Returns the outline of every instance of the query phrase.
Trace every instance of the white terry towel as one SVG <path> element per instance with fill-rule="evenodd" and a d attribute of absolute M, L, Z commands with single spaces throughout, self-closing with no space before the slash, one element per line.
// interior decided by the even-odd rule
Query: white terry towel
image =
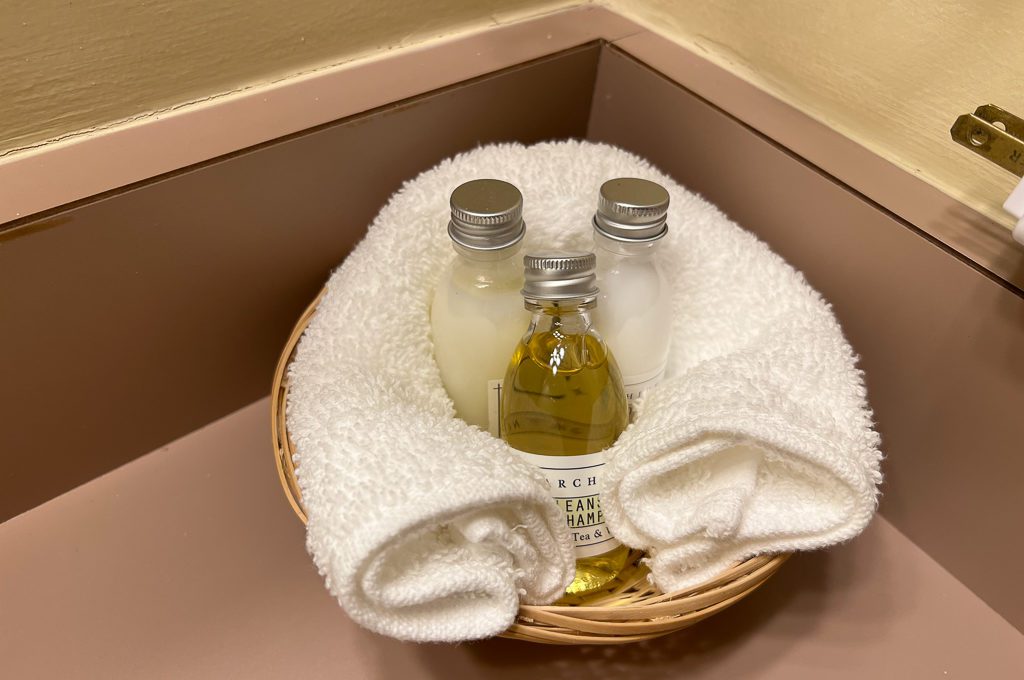
<path fill-rule="evenodd" d="M 865 528 L 876 510 L 881 456 L 860 371 L 855 368 L 855 357 L 828 305 L 797 271 L 711 205 L 656 172 L 645 169 L 636 175 L 664 183 L 671 194 L 670 231 L 662 250 L 673 291 L 673 345 L 665 380 L 644 395 L 634 423 L 611 449 L 601 499 L 611 531 L 625 543 L 648 550 L 652 581 L 665 592 L 689 588 L 717 575 L 737 561 L 756 554 L 815 549 L 852 538 Z"/>
<path fill-rule="evenodd" d="M 567 142 L 484 147 L 444 162 L 407 183 L 380 213 L 362 242 L 334 274 L 291 363 L 288 426 L 297 449 L 298 479 L 309 518 L 307 545 L 328 586 L 354 620 L 373 630 L 407 640 L 463 640 L 494 635 L 512 623 L 519 601 L 553 601 L 572 576 L 572 551 L 564 523 L 541 476 L 522 462 L 501 442 L 455 418 L 431 353 L 428 308 L 433 286 L 453 253 L 446 232 L 448 195 L 459 183 L 491 176 L 517 184 L 524 193 L 525 248 L 591 248 L 591 220 L 600 183 L 616 176 L 639 176 L 662 183 L 671 193 L 670 232 L 661 248 L 674 289 L 676 318 L 668 378 L 645 397 L 635 423 L 611 450 L 603 504 L 612 530 L 627 544 L 651 550 L 654 581 L 665 590 L 696 582 L 738 558 L 759 552 L 817 547 L 851 537 L 866 525 L 874 509 L 879 455 L 854 357 L 826 305 L 797 272 L 713 207 L 631 154 L 601 144 Z"/>
<path fill-rule="evenodd" d="M 561 595 L 574 575 L 574 557 L 564 518 L 551 499 L 548 484 L 540 472 L 519 459 L 504 442 L 456 418 L 433 358 L 429 325 L 429 305 L 434 282 L 453 254 L 447 234 L 448 196 L 456 185 L 479 172 L 465 161 L 459 169 L 449 162 L 407 184 L 378 215 L 367 235 L 331 277 L 325 294 L 300 341 L 289 371 L 288 428 L 296 449 L 297 477 L 308 517 L 307 547 L 331 591 L 354 621 L 376 632 L 409 641 L 456 641 L 494 636 L 512 625 L 520 603 L 549 603 Z"/>

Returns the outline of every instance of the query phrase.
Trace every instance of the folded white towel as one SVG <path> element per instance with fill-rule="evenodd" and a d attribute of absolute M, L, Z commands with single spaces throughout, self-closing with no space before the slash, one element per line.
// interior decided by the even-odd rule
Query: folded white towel
<path fill-rule="evenodd" d="M 709 204 L 654 172 L 640 175 L 666 184 L 672 199 L 669 215 L 670 233 L 662 249 L 673 290 L 673 346 L 666 380 L 644 395 L 635 422 L 611 449 L 601 500 L 611 531 L 625 543 L 648 550 L 653 581 L 665 592 L 690 587 L 716 575 L 736 561 L 756 554 L 815 549 L 849 539 L 863 530 L 876 510 L 881 457 L 857 361 L 830 308 L 798 272 Z"/>
<path fill-rule="evenodd" d="M 449 162 L 406 185 L 380 213 L 364 239 L 329 280 L 327 290 L 299 344 L 289 372 L 288 430 L 295 444 L 298 481 L 308 517 L 307 546 L 327 584 L 352 619 L 373 631 L 411 641 L 456 641 L 494 636 L 512 625 L 520 603 L 548 603 L 560 596 L 574 575 L 574 558 L 563 515 L 552 502 L 548 485 L 541 472 L 521 461 L 506 444 L 456 418 L 433 359 L 429 328 L 429 295 L 442 268 L 453 255 L 446 231 L 448 194 L 457 184 L 479 173 L 495 173 L 497 163 L 479 170 L 464 162 L 459 168 Z"/>
<path fill-rule="evenodd" d="M 854 358 L 828 308 L 795 271 L 714 208 L 631 154 L 601 144 L 565 143 L 487 146 L 444 162 L 406 184 L 380 213 L 364 239 L 334 275 L 291 364 L 288 425 L 297 449 L 298 478 L 309 518 L 307 545 L 327 584 L 354 620 L 376 631 L 408 640 L 460 640 L 495 635 L 511 623 L 519 603 L 555 600 L 572 575 L 572 552 L 564 524 L 542 477 L 499 441 L 455 418 L 431 354 L 428 311 L 431 291 L 452 253 L 446 231 L 448 195 L 457 184 L 479 177 L 498 177 L 520 186 L 525 198 L 526 248 L 588 248 L 597 187 L 612 176 L 638 176 L 660 182 L 671 192 L 670 233 L 663 247 L 677 302 L 669 378 L 643 399 L 637 421 L 611 450 L 603 502 L 611 529 L 626 543 L 651 550 L 654 579 L 664 590 L 697 581 L 732 560 L 758 552 L 816 547 L 850 537 L 865 526 L 874 508 L 879 456 Z"/>

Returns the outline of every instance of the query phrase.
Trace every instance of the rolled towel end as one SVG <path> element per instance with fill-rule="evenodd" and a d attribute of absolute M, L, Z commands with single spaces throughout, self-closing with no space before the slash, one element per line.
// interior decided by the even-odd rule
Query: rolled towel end
<path fill-rule="evenodd" d="M 785 388 L 772 389 L 771 381 L 764 380 L 749 390 L 721 389 L 720 381 L 727 369 L 711 364 L 649 396 L 649 404 L 658 407 L 637 421 L 614 448 L 602 497 L 611 530 L 625 542 L 650 552 L 651 581 L 666 592 L 693 587 L 732 567 L 736 562 L 760 554 L 816 549 L 851 539 L 865 528 L 877 508 L 880 451 L 854 384 L 848 403 L 832 407 L 822 394 L 824 405 L 793 402 Z M 847 415 L 847 422 L 838 424 L 832 414 Z"/>
<path fill-rule="evenodd" d="M 574 574 L 574 561 L 565 541 L 552 534 L 548 520 L 537 513 L 547 513 L 549 501 L 542 507 L 531 507 L 527 504 L 509 504 L 467 511 L 446 522 L 428 524 L 401 534 L 371 550 L 355 551 L 349 546 L 336 544 L 337 534 L 311 521 L 308 528 L 308 546 L 330 591 L 354 621 L 375 632 L 411 642 L 452 642 L 491 637 L 505 631 L 514 621 L 521 601 L 529 603 L 549 603 L 561 595 Z M 352 555 L 367 555 L 363 561 L 352 561 Z"/>

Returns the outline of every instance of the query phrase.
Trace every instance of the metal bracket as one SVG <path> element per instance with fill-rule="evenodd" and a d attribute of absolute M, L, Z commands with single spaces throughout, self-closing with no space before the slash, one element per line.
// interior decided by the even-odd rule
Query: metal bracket
<path fill-rule="evenodd" d="M 990 104 L 978 107 L 973 114 L 963 114 L 956 119 L 950 131 L 953 140 L 1020 177 L 1024 177 L 1024 120 L 996 106 Z"/>

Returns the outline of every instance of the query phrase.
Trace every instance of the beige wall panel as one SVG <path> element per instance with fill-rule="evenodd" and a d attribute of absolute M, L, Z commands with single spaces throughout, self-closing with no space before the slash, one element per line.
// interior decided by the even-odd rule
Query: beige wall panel
<path fill-rule="evenodd" d="M 1011 223 L 1000 207 L 1014 185 L 1014 177 L 951 142 L 948 131 L 957 115 L 991 102 L 1024 116 L 1024 43 L 1020 32 L 1024 22 L 1024 3 L 959 0 L 861 0 L 857 2 L 805 0 L 750 2 L 746 0 L 608 0 L 605 4 L 653 30 L 696 51 L 809 114 L 1004 225 Z"/>
<path fill-rule="evenodd" d="M 305 0 L 296 3 L 271 0 L 96 0 L 91 2 L 12 0 L 0 3 L 0 103 L 0 155 L 53 139 L 234 91 L 260 83 L 443 36 L 510 21 L 576 3 L 560 0 L 427 0 L 413 3 L 400 0 Z"/>
<path fill-rule="evenodd" d="M 92 200 L 0 233 L 0 474 L 0 522 L 43 502 L 268 393 L 276 360 L 296 319 L 391 194 L 405 181 L 447 157 L 485 142 L 532 141 L 585 136 L 599 48 L 592 44 L 251 149 Z"/>
<path fill-rule="evenodd" d="M 1024 476 L 1024 458 L 1020 455 L 1024 432 L 1024 354 L 1024 294 L 1006 287 L 805 162 L 615 49 L 602 52 L 588 138 L 614 144 L 646 157 L 684 185 L 706 197 L 738 223 L 760 237 L 802 273 L 829 300 L 865 372 L 868 395 L 882 439 L 884 484 L 881 511 L 893 524 L 1019 629 L 1024 630 L 1024 592 L 1019 583 L 1024 544 L 1006 537 L 1020 535 L 1020 493 Z"/>

